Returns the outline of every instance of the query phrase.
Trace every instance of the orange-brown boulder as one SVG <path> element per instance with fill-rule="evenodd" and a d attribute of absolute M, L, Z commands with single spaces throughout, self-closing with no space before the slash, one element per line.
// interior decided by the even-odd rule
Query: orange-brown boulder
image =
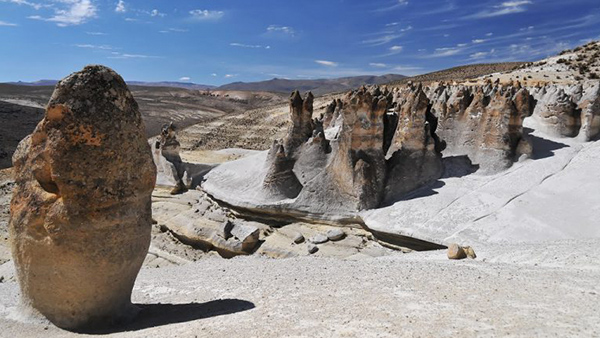
<path fill-rule="evenodd" d="M 151 221 L 151 193 L 155 183 L 156 173 L 138 106 L 121 77 L 111 69 L 101 66 L 88 66 L 59 82 L 49 102 L 43 119 L 32 134 L 23 140 L 13 158 L 16 175 L 16 186 L 11 203 L 10 235 L 14 260 L 24 305 L 34 309 L 59 327 L 76 330 L 105 325 L 131 318 L 135 311 L 130 298 L 135 279 L 146 255 L 150 243 Z"/>

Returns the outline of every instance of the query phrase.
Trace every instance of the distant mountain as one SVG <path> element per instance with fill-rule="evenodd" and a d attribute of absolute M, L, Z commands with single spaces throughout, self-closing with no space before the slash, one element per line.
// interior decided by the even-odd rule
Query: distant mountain
<path fill-rule="evenodd" d="M 37 80 L 39 81 L 31 82 L 25 82 L 21 81 L 15 82 L 7 82 L 6 84 L 18 85 L 27 86 L 55 86 L 58 81 L 56 80 Z"/>
<path fill-rule="evenodd" d="M 357 88 L 363 85 L 382 84 L 401 80 L 407 76 L 402 75 L 389 74 L 380 76 L 360 76 L 329 79 L 301 80 L 280 79 L 276 78 L 270 80 L 258 82 L 236 82 L 218 87 L 218 90 L 264 91 L 289 93 L 295 90 L 304 92 L 311 91 L 316 95 L 321 95 L 330 93 L 341 92 Z"/>
<path fill-rule="evenodd" d="M 215 88 L 215 86 L 198 84 L 187 82 L 170 82 L 168 81 L 158 82 L 127 81 L 128 85 L 140 86 L 153 87 L 168 87 L 189 89 L 198 90 L 203 90 Z M 40 80 L 33 82 L 25 82 L 21 81 L 15 82 L 7 82 L 6 84 L 18 85 L 25 86 L 55 86 L 58 81 L 56 80 Z"/>
<path fill-rule="evenodd" d="M 159 82 L 151 82 L 131 81 L 127 81 L 127 85 L 143 86 L 150 87 L 169 87 L 189 89 L 196 90 L 203 90 L 215 88 L 215 86 L 199 84 L 187 82 L 171 82 L 167 81 Z"/>

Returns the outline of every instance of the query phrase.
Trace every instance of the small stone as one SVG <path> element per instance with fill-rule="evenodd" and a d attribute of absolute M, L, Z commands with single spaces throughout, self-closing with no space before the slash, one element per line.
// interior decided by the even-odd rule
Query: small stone
<path fill-rule="evenodd" d="M 328 237 L 324 235 L 320 234 L 317 234 L 309 239 L 310 242 L 316 244 L 320 244 L 324 243 L 328 241 Z"/>
<path fill-rule="evenodd" d="M 307 249 L 309 253 L 309 254 L 313 254 L 317 252 L 320 249 L 314 244 L 310 243 L 307 245 Z"/>
<path fill-rule="evenodd" d="M 345 232 L 341 229 L 336 229 L 338 228 L 327 231 L 327 238 L 332 241 L 337 241 L 342 239 L 346 236 Z"/>
<path fill-rule="evenodd" d="M 465 251 L 462 247 L 455 243 L 451 243 L 448 247 L 447 255 L 449 259 L 454 259 L 458 260 L 463 259 L 467 257 L 467 255 Z"/>
<path fill-rule="evenodd" d="M 303 235 L 299 232 L 294 235 L 293 240 L 294 243 L 299 244 L 305 241 L 305 239 Z"/>
<path fill-rule="evenodd" d="M 463 249 L 466 253 L 467 257 L 472 258 L 470 259 L 475 259 L 477 257 L 472 247 L 468 246 L 466 247 L 463 248 Z"/>

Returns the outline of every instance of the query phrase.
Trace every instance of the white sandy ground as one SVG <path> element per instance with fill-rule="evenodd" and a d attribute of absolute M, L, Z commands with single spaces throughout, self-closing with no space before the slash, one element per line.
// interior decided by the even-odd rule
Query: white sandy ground
<path fill-rule="evenodd" d="M 412 198 L 398 202 L 391 206 L 364 212 L 360 214 L 367 226 L 375 230 L 404 235 L 446 244 L 456 242 L 465 244 L 530 242 L 577 238 L 600 238 L 600 141 L 583 143 L 571 138 L 553 138 L 533 131 L 534 157 L 530 159 L 516 163 L 509 170 L 490 176 L 475 174 L 459 177 L 442 178 L 432 187 L 424 188 Z M 534 127 L 534 122 L 527 118 L 525 126 Z"/>
<path fill-rule="evenodd" d="M 600 239 L 588 240 L 571 240 L 519 245 L 490 245 L 475 248 L 479 257 L 475 260 L 451 261 L 446 258 L 444 250 L 396 255 L 355 261 L 326 258 L 304 257 L 277 260 L 254 257 L 241 257 L 229 260 L 209 258 L 188 264 L 157 269 L 145 268 L 140 272 L 133 294 L 133 302 L 144 305 L 145 309 L 135 324 L 113 330 L 111 337 L 407 337 L 486 337 L 499 336 L 522 337 L 600 337 Z M 18 287 L 15 281 L 0 283 L 0 337 L 70 337 L 76 335 L 44 323 L 26 324 L 6 318 L 13 316 L 18 300 Z"/>

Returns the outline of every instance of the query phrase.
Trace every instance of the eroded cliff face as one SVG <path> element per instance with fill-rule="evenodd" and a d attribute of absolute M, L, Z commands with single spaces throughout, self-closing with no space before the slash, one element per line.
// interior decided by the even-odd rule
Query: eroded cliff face
<path fill-rule="evenodd" d="M 395 88 L 379 87 L 361 88 L 336 99 L 324 108 L 324 113 L 318 118 L 312 118 L 312 96 L 309 92 L 304 99 L 295 91 L 290 98 L 290 116 L 293 122 L 284 139 L 275 141 L 268 154 L 222 165 L 209 173 L 203 186 L 208 193 L 231 204 L 261 212 L 284 213 L 327 219 L 338 219 L 338 215 L 350 215 L 357 211 L 374 208 L 401 200 L 414 191 L 438 180 L 445 173 L 441 154 L 465 157 L 478 166 L 482 173 L 492 173 L 508 168 L 520 155 L 531 153 L 531 146 L 523 135 L 523 119 L 533 113 L 535 102 L 527 90 L 518 84 L 505 86 L 489 83 L 480 86 L 442 85 L 427 87 L 411 84 Z"/>
<path fill-rule="evenodd" d="M 583 141 L 588 141 L 593 139 L 600 135 L 600 81 L 588 81 L 578 84 L 550 84 L 542 86 L 537 86 L 530 89 L 533 96 L 537 103 L 532 117 L 539 129 L 553 136 L 560 137 L 576 137 Z"/>
<path fill-rule="evenodd" d="M 521 155 L 519 149 L 527 148 L 521 142 L 527 142 L 523 137 L 523 120 L 533 113 L 534 101 L 529 92 L 518 84 L 505 86 L 488 83 L 482 86 L 447 86 L 443 84 L 427 89 L 432 100 L 431 113 L 439 118 L 437 132 L 447 145 L 444 155 L 449 156 L 468 156 L 472 163 L 479 165 L 483 173 L 494 173 L 508 168 Z"/>
<path fill-rule="evenodd" d="M 378 87 L 364 88 L 346 94 L 343 98 L 334 101 L 327 107 L 325 115 L 310 122 L 313 135 L 298 147 L 299 134 L 305 137 L 309 132 L 298 133 L 304 129 L 301 123 L 294 122 L 283 142 L 275 142 L 268 157 L 269 168 L 263 185 L 273 193 L 279 193 L 289 198 L 294 198 L 297 190 L 297 203 L 319 210 L 325 210 L 333 206 L 346 210 L 361 210 L 378 207 L 383 199 L 396 198 L 440 177 L 442 172 L 440 141 L 431 125 L 437 119 L 428 112 L 429 102 L 421 87 L 409 89 L 405 96 Z M 293 120 L 299 116 L 297 107 L 302 106 L 305 112 L 313 110 L 301 103 L 298 94 L 294 93 L 290 102 Z M 330 128 L 323 130 L 324 121 L 329 121 Z M 402 101 L 394 102 L 394 96 L 401 97 Z"/>

